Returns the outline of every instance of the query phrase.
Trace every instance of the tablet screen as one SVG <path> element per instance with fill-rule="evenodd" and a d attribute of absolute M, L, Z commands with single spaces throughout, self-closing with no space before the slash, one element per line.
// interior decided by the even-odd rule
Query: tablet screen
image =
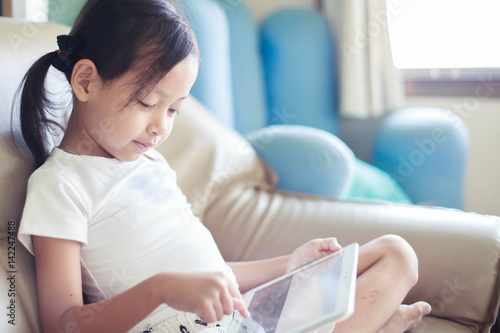
<path fill-rule="evenodd" d="M 247 319 L 240 316 L 237 330 L 231 325 L 229 332 L 234 333 L 252 332 L 267 333 L 280 333 L 289 332 L 299 327 L 307 325 L 327 315 L 332 315 L 337 311 L 336 307 L 338 291 L 342 270 L 343 254 L 339 252 L 321 259 L 315 264 L 306 266 L 297 272 L 259 287 L 245 295 L 245 299 L 252 298 L 248 307 L 252 317 Z"/>

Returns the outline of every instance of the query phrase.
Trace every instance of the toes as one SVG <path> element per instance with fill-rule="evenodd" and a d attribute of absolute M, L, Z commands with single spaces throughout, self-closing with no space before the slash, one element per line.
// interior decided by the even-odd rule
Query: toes
<path fill-rule="evenodd" d="M 407 325 L 406 330 L 409 330 L 415 328 L 420 322 L 424 316 L 431 312 L 431 307 L 428 303 L 421 301 L 408 306 L 408 310 L 409 310 L 406 315 L 407 315 Z"/>
<path fill-rule="evenodd" d="M 423 301 L 420 301 L 413 304 L 418 311 L 420 317 L 428 314 L 431 312 L 431 307 L 428 303 Z"/>

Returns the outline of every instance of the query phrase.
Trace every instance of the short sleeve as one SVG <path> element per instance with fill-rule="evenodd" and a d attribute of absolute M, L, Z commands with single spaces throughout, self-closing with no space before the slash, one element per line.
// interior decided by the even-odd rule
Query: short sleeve
<path fill-rule="evenodd" d="M 28 185 L 27 196 L 19 230 L 18 237 L 19 241 L 34 255 L 31 236 L 34 235 L 77 241 L 87 245 L 88 219 L 88 212 L 85 200 L 72 183 L 63 175 L 56 172 L 48 171 L 39 169 L 33 173 L 29 180 Z"/>

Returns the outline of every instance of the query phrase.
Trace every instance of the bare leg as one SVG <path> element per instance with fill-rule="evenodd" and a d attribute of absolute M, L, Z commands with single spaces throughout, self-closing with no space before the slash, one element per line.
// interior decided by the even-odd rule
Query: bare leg
<path fill-rule="evenodd" d="M 424 302 L 419 302 L 408 306 L 400 304 L 408 292 L 416 283 L 418 279 L 418 260 L 411 246 L 400 237 L 391 235 L 378 238 L 360 247 L 355 312 L 349 319 L 336 325 L 335 332 L 366 332 L 401 333 L 417 325 L 421 318 L 430 311 L 430 306 Z"/>

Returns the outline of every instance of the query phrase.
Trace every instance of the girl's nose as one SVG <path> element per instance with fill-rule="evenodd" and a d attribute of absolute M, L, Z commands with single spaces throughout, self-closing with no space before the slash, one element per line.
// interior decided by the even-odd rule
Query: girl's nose
<path fill-rule="evenodd" d="M 157 112 L 161 115 L 156 115 L 151 121 L 147 129 L 148 133 L 154 136 L 160 136 L 166 134 L 168 130 L 168 125 L 167 116 L 162 113 L 164 112 Z"/>

